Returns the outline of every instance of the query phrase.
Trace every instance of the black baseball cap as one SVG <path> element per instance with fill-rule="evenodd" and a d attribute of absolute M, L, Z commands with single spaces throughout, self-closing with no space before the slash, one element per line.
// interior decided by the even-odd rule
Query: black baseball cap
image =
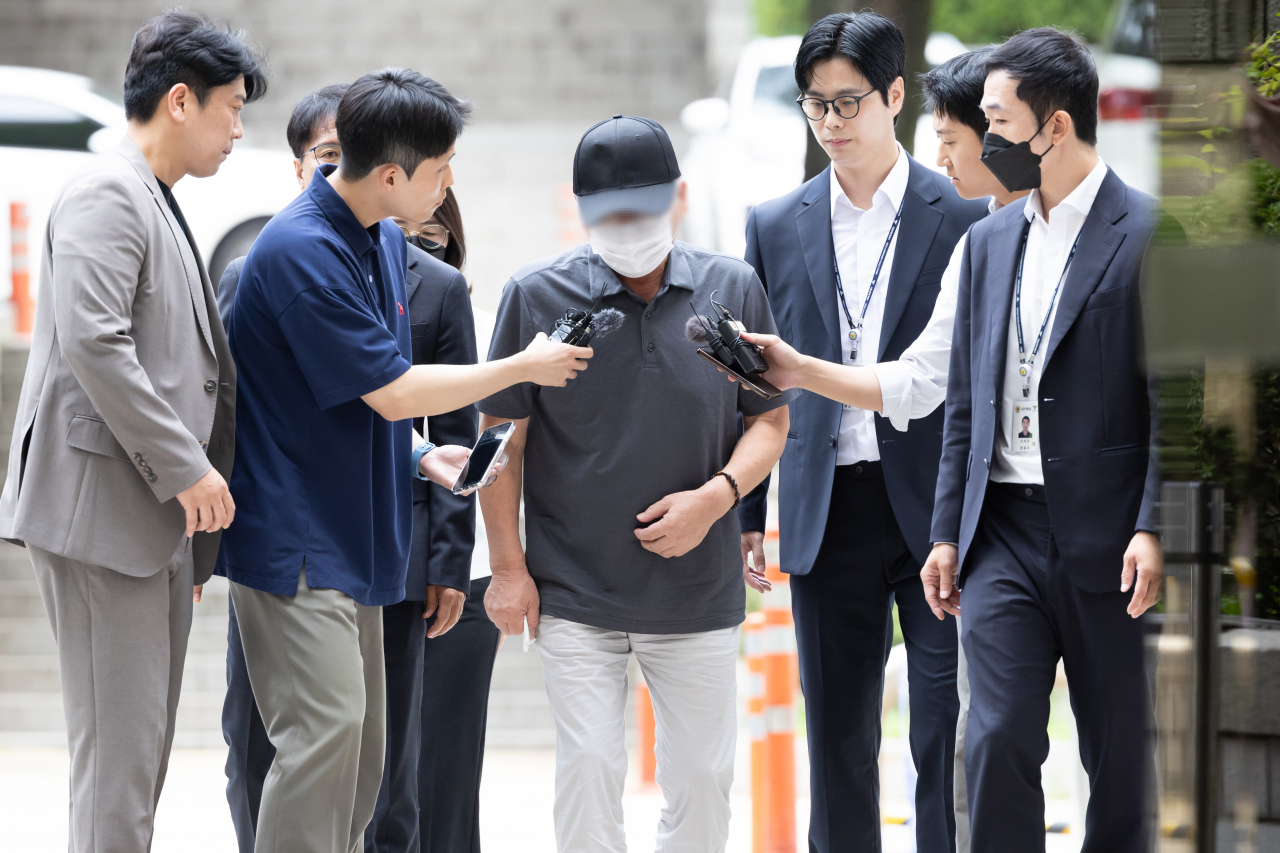
<path fill-rule="evenodd" d="M 680 173 L 673 147 L 665 129 L 656 121 L 640 117 L 615 115 L 610 119 L 597 123 L 583 135 L 574 154 L 573 193 L 577 197 L 583 222 L 590 226 L 615 213 L 632 212 L 647 215 L 659 215 L 671 208 Z"/>

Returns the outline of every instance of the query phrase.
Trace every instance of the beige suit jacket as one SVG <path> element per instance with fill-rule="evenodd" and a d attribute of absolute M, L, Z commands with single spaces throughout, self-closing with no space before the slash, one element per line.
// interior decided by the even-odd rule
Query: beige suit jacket
<path fill-rule="evenodd" d="M 215 466 L 229 481 L 234 449 L 235 371 L 216 306 L 216 296 L 201 259 L 166 202 L 158 182 L 139 148 L 128 138 L 114 151 L 99 156 L 69 180 L 52 206 L 43 242 L 42 270 L 30 357 L 17 410 L 7 478 L 0 500 L 0 537 L 142 578 L 162 568 L 184 544 L 185 514 L 175 497 Z M 197 534 L 193 542 L 196 584 L 208 579 L 216 560 L 218 534 Z"/>

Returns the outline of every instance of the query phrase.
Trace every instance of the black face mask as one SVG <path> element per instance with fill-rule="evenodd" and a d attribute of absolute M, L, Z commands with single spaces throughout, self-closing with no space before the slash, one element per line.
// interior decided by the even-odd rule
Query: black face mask
<path fill-rule="evenodd" d="M 447 249 L 447 245 L 437 244 L 418 235 L 413 237 L 407 238 L 409 242 L 439 260 L 444 261 L 445 256 Z"/>
<path fill-rule="evenodd" d="M 1038 188 L 1041 183 L 1040 163 L 1044 155 L 1052 149 L 1053 145 L 1042 154 L 1031 152 L 1030 140 L 1015 144 L 992 132 L 987 132 L 984 137 L 982 161 L 1008 192 L 1014 193 Z M 1036 137 L 1047 123 L 1047 119 L 1031 138 Z"/>

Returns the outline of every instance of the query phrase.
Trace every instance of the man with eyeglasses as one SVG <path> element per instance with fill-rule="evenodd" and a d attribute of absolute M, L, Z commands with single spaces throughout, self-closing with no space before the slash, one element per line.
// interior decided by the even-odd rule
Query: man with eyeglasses
<path fill-rule="evenodd" d="M 367 851 L 415 851 L 418 847 L 418 763 L 420 754 L 424 643 L 449 631 L 458 621 L 469 588 L 471 552 L 474 545 L 475 505 L 471 498 L 453 495 L 449 490 L 421 480 L 413 482 L 414 529 L 404 601 L 382 607 L 384 657 L 387 679 L 387 745 L 383 782 L 373 820 L 366 832 Z M 413 364 L 476 364 L 477 356 L 475 329 L 466 281 L 458 271 L 430 257 L 418 235 L 445 243 L 440 227 L 398 221 L 409 240 L 406 308 L 411 324 Z M 275 754 L 254 699 L 234 607 L 229 605 L 227 689 L 223 712 L 223 733 L 228 746 L 227 795 L 241 853 L 253 853 L 262 787 Z M 320 167 L 338 165 L 342 157 L 334 119 L 347 84 L 335 84 L 304 96 L 294 107 L 286 131 L 300 188 L 304 193 Z M 473 445 L 478 431 L 475 406 L 415 421 L 415 431 L 437 445 Z M 230 311 L 245 259 L 241 256 L 228 266 L 219 285 L 218 306 L 224 322 Z"/>
<path fill-rule="evenodd" d="M 927 853 L 954 851 L 953 764 L 958 703 L 956 626 L 935 618 L 925 600 L 919 571 L 929 552 L 929 529 L 941 447 L 942 407 L 900 432 L 880 413 L 810 393 L 792 402 L 792 428 L 780 466 L 780 568 L 790 574 L 802 686 L 805 695 L 812 798 L 809 839 L 811 851 L 880 850 L 878 757 L 885 660 L 893 639 L 892 605 L 896 602 L 906 648 L 910 689 L 910 745 L 917 773 L 914 822 L 918 850 Z M 804 355 L 835 364 L 870 366 L 884 401 L 909 396 L 910 372 L 884 369 L 926 330 L 953 249 L 968 227 L 986 213 L 985 203 L 960 199 L 945 177 L 914 161 L 895 141 L 894 127 L 904 106 L 905 45 L 899 27 L 879 14 L 868 12 L 830 15 L 812 26 L 801 43 L 795 66 L 800 108 L 833 165 L 789 195 L 757 206 L 748 220 L 746 257 L 766 286 L 782 338 Z M 767 483 L 754 491 L 741 505 L 744 571 L 750 583 L 749 558 L 761 565 Z"/>

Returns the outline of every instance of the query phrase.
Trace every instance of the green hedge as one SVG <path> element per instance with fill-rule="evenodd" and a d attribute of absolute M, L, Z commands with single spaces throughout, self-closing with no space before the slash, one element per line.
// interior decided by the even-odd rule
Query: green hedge
<path fill-rule="evenodd" d="M 982 44 L 998 42 L 1023 29 L 1047 25 L 1067 27 L 1077 31 L 1092 43 L 1100 43 L 1106 34 L 1112 0 L 933 0 L 932 20 L 926 23 L 930 30 L 952 33 L 965 43 Z M 808 0 L 752 0 L 757 30 L 760 35 L 773 36 L 804 33 L 807 28 Z M 868 4 L 849 2 L 851 10 Z"/>

